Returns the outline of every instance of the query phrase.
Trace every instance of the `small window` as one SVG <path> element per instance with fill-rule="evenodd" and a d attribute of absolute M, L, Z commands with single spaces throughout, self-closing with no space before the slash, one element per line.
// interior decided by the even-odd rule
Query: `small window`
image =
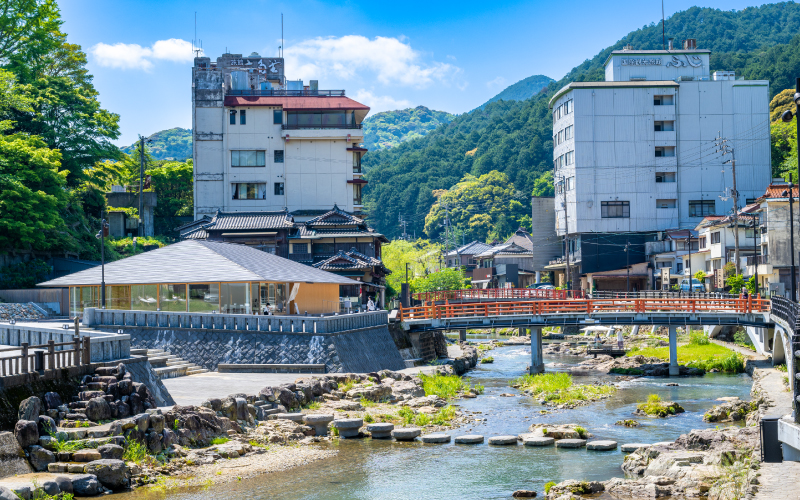
<path fill-rule="evenodd" d="M 245 125 L 246 123 L 246 111 L 244 110 L 243 109 L 240 113 L 240 123 L 241 125 Z"/>
<path fill-rule="evenodd" d="M 574 151 L 570 151 L 566 153 L 565 154 L 565 163 L 566 165 L 570 165 L 574 164 Z"/>
<path fill-rule="evenodd" d="M 601 204 L 601 218 L 630 218 L 630 210 L 629 201 L 603 201 Z"/>
<path fill-rule="evenodd" d="M 654 98 L 654 105 L 658 106 L 661 105 L 674 105 L 674 96 L 670 95 L 655 95 Z"/>
<path fill-rule="evenodd" d="M 701 249 L 705 249 L 706 247 L 706 243 L 707 241 L 705 236 L 703 236 L 699 238 L 699 248 Z"/>
<path fill-rule="evenodd" d="M 281 110 L 274 110 L 273 113 L 273 123 L 276 124 L 282 124 L 283 111 Z"/>
<path fill-rule="evenodd" d="M 711 233 L 711 244 L 719 244 L 721 240 L 721 233 L 719 231 Z"/>
<path fill-rule="evenodd" d="M 284 163 L 284 150 L 274 150 L 274 163 Z"/>
<path fill-rule="evenodd" d="M 234 183 L 232 186 L 232 199 L 237 200 L 249 200 L 266 199 L 266 183 Z"/>
<path fill-rule="evenodd" d="M 756 199 L 754 198 L 746 198 L 746 205 L 750 205 L 756 203 Z"/>
<path fill-rule="evenodd" d="M 259 151 L 233 150 L 231 153 L 231 167 L 265 167 L 265 151 Z"/>
<path fill-rule="evenodd" d="M 675 146 L 667 146 L 665 147 L 655 147 L 655 157 L 675 157 Z"/>
<path fill-rule="evenodd" d="M 674 121 L 654 121 L 654 129 L 656 132 L 663 131 L 674 131 Z"/>
<path fill-rule="evenodd" d="M 676 174 L 673 172 L 656 172 L 656 183 L 672 183 L 676 182 Z"/>
<path fill-rule="evenodd" d="M 284 194 L 284 183 L 274 183 L 274 194 L 278 196 L 280 196 Z"/>
<path fill-rule="evenodd" d="M 236 110 L 231 110 L 229 114 L 230 116 L 230 125 L 235 125 L 236 123 Z"/>
<path fill-rule="evenodd" d="M 715 215 L 715 200 L 694 200 L 689 202 L 689 217 L 704 217 L 710 215 Z"/>
<path fill-rule="evenodd" d="M 575 176 L 567 178 L 566 183 L 566 187 L 567 191 L 574 190 L 575 186 Z"/>
<path fill-rule="evenodd" d="M 657 199 L 656 202 L 656 207 L 660 209 L 671 209 L 676 208 L 676 200 L 674 199 Z"/>
<path fill-rule="evenodd" d="M 571 125 L 565 128 L 565 140 L 569 140 L 573 138 L 573 126 Z"/>
<path fill-rule="evenodd" d="M 755 233 L 754 229 L 745 229 L 745 238 L 751 239 L 755 237 Z"/>

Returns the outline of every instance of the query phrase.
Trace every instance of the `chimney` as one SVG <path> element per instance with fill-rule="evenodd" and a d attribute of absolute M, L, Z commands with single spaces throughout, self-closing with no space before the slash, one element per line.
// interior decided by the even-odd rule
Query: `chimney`
<path fill-rule="evenodd" d="M 694 50 L 697 48 L 696 43 L 696 39 L 689 38 L 684 41 L 684 50 Z"/>
<path fill-rule="evenodd" d="M 673 49 L 674 51 L 674 38 L 669 38 L 668 41 L 668 50 L 672 51 Z"/>

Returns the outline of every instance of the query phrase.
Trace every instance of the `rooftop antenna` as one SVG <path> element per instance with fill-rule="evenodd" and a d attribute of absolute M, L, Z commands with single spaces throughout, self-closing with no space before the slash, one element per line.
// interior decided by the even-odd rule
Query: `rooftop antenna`
<path fill-rule="evenodd" d="M 664 1 L 662 0 L 662 50 L 666 50 L 665 37 L 665 24 L 664 5 Z"/>
<path fill-rule="evenodd" d="M 283 18 L 283 13 L 281 13 L 281 44 L 280 57 L 283 58 L 284 35 Z"/>
<path fill-rule="evenodd" d="M 194 39 L 192 44 L 193 46 L 192 50 L 195 54 L 195 57 L 199 57 L 199 55 L 202 50 L 198 48 L 197 33 L 197 13 L 195 10 L 195 28 Z"/>

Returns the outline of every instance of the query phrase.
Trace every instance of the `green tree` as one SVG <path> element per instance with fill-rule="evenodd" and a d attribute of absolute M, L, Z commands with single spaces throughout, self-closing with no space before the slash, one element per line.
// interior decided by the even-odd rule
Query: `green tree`
<path fill-rule="evenodd" d="M 703 283 L 706 278 L 707 274 L 703 270 L 699 270 L 694 274 L 694 278 Z"/>
<path fill-rule="evenodd" d="M 535 197 L 540 196 L 554 196 L 555 192 L 553 179 L 553 175 L 552 171 L 548 171 L 543 173 L 540 177 L 536 179 L 532 195 Z"/>
<path fill-rule="evenodd" d="M 732 274 L 726 278 L 725 282 L 726 286 L 730 287 L 730 293 L 735 294 L 739 294 L 744 286 L 745 286 L 745 282 L 742 275 L 738 274 Z"/>
<path fill-rule="evenodd" d="M 758 293 L 756 280 L 755 276 L 751 276 L 751 277 L 746 283 L 746 287 L 749 292 L 751 295 L 755 295 Z"/>
<path fill-rule="evenodd" d="M 8 64 L 11 60 L 27 61 L 58 46 L 61 40 L 60 35 L 61 20 L 59 10 L 55 0 L 3 0 L 0 15 L 0 64 Z"/>
<path fill-rule="evenodd" d="M 463 269 L 459 268 L 446 268 L 439 271 L 414 279 L 411 283 L 412 293 L 448 290 L 458 290 L 468 288 L 470 281 L 467 277 L 466 279 Z"/>
<path fill-rule="evenodd" d="M 0 269 L 0 289 L 21 289 L 34 288 L 36 284 L 46 280 L 52 269 L 46 262 L 40 259 L 34 259 L 32 260 L 6 266 Z"/>
<path fill-rule="evenodd" d="M 386 277 L 387 287 L 387 297 L 394 297 L 400 294 L 401 284 L 405 282 L 406 274 L 406 266 L 408 265 L 409 281 L 432 272 L 439 268 L 441 261 L 441 245 L 422 239 L 414 241 L 395 240 L 381 248 L 381 258 L 383 263 L 392 273 Z"/>

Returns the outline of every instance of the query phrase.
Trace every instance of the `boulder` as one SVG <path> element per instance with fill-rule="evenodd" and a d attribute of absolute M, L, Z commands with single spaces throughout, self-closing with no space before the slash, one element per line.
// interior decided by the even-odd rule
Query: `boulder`
<path fill-rule="evenodd" d="M 147 446 L 151 453 L 156 454 L 160 453 L 163 448 L 161 441 L 161 433 L 157 433 L 151 430 L 147 432 L 146 436 L 146 440 Z"/>
<path fill-rule="evenodd" d="M 55 392 L 46 392 L 44 398 L 45 408 L 49 410 L 56 410 L 62 405 L 62 401 L 59 394 Z"/>
<path fill-rule="evenodd" d="M 141 411 L 140 413 L 134 416 L 133 419 L 136 424 L 137 428 L 141 432 L 146 432 L 149 427 L 150 419 L 150 415 Z"/>
<path fill-rule="evenodd" d="M 52 452 L 38 445 L 33 445 L 28 449 L 29 460 L 35 471 L 40 472 L 46 471 L 48 467 L 48 464 L 55 462 L 56 458 Z"/>
<path fill-rule="evenodd" d="M 387 385 L 379 384 L 374 384 L 369 386 L 363 385 L 357 385 L 346 393 L 346 397 L 350 399 L 360 400 L 361 398 L 371 401 L 378 402 L 382 401 L 392 395 L 392 387 Z"/>
<path fill-rule="evenodd" d="M 410 381 L 395 381 L 390 386 L 392 395 L 399 399 L 409 399 L 423 397 L 425 396 L 424 388 Z M 389 379 L 390 381 L 394 379 Z"/>
<path fill-rule="evenodd" d="M 56 423 L 54 419 L 48 416 L 44 415 L 40 415 L 38 418 L 38 425 L 37 425 L 39 436 L 46 436 L 57 432 L 57 428 Z"/>
<path fill-rule="evenodd" d="M 63 493 L 71 494 L 75 492 L 70 478 L 63 476 L 56 476 L 53 480 L 58 486 L 59 490 Z"/>
<path fill-rule="evenodd" d="M 110 459 L 121 460 L 123 455 L 124 451 L 123 447 L 117 445 L 111 444 L 106 444 L 98 447 L 97 450 L 100 454 L 102 459 Z"/>
<path fill-rule="evenodd" d="M 25 448 L 32 445 L 37 444 L 39 439 L 38 426 L 36 422 L 27 420 L 18 420 L 15 425 L 14 430 L 14 434 L 21 447 Z M 36 415 L 37 419 L 38 421 L 38 415 Z"/>
<path fill-rule="evenodd" d="M 33 421 L 36 422 L 40 413 L 41 413 L 42 405 L 41 401 L 37 396 L 32 396 L 22 401 L 19 406 L 18 417 L 19 420 Z"/>
<path fill-rule="evenodd" d="M 494 436 L 489 438 L 488 443 L 490 445 L 517 445 L 517 436 L 509 435 L 505 435 L 503 436 Z"/>
<path fill-rule="evenodd" d="M 151 414 L 149 421 L 149 427 L 155 432 L 160 433 L 164 430 L 165 426 L 165 416 L 156 414 Z"/>
<path fill-rule="evenodd" d="M 409 428 L 395 429 L 391 431 L 391 435 L 395 440 L 400 441 L 413 441 L 417 437 L 421 435 L 421 429 L 414 427 Z"/>
<path fill-rule="evenodd" d="M 247 399 L 239 397 L 235 399 L 236 413 L 235 419 L 238 420 L 249 421 L 249 413 Z"/>
<path fill-rule="evenodd" d="M 537 496 L 537 492 L 532 490 L 517 490 L 512 493 L 512 498 L 534 498 Z"/>
<path fill-rule="evenodd" d="M 87 474 L 81 474 L 72 477 L 72 485 L 74 494 L 78 496 L 94 496 L 100 494 L 102 490 L 101 484 L 100 483 L 95 475 Z"/>
<path fill-rule="evenodd" d="M 285 387 L 280 387 L 278 392 L 277 399 L 280 403 L 282 405 L 288 409 L 295 408 L 298 404 L 297 399 L 294 392 Z"/>
<path fill-rule="evenodd" d="M 61 493 L 60 489 L 58 485 L 55 481 L 49 480 L 44 480 L 39 486 L 42 491 L 46 494 L 53 497 L 57 496 Z"/>
<path fill-rule="evenodd" d="M 131 381 L 127 380 L 120 380 L 117 384 L 117 389 L 120 396 L 129 396 L 133 391 L 133 386 Z"/>
<path fill-rule="evenodd" d="M 455 444 L 480 444 L 484 442 L 484 436 L 480 435 L 465 435 L 461 436 L 457 436 L 455 439 Z"/>
<path fill-rule="evenodd" d="M 92 474 L 96 476 L 98 481 L 104 486 L 112 490 L 117 490 L 125 488 L 129 486 L 130 473 L 126 464 L 122 460 L 104 459 L 91 462 L 87 465 L 85 470 L 87 474 Z"/>
<path fill-rule="evenodd" d="M 97 422 L 111 418 L 111 409 L 108 402 L 104 398 L 99 397 L 88 400 L 85 410 L 85 412 L 88 419 Z"/>
<path fill-rule="evenodd" d="M 74 452 L 72 460 L 75 462 L 91 462 L 99 460 L 103 458 L 100 452 L 96 449 L 86 448 Z"/>
<path fill-rule="evenodd" d="M 649 444 L 639 443 L 628 443 L 620 446 L 621 451 L 625 453 L 629 453 L 633 452 L 642 447 L 649 448 L 650 446 Z"/>
<path fill-rule="evenodd" d="M 20 498 L 15 492 L 8 488 L 4 486 L 0 486 L 0 500 L 19 500 Z M 28 492 L 30 496 L 30 489 Z"/>

